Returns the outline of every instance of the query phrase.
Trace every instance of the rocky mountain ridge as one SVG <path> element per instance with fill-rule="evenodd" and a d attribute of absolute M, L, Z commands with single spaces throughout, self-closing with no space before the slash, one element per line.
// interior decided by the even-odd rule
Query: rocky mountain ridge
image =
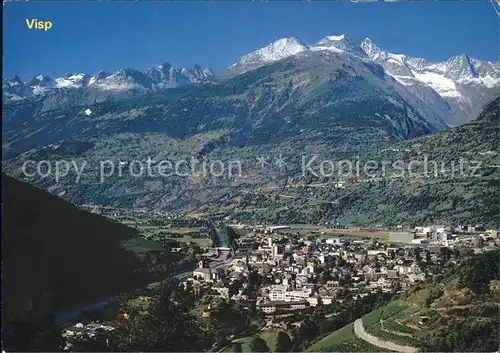
<path fill-rule="evenodd" d="M 197 65 L 192 69 L 177 69 L 168 63 L 164 63 L 155 67 L 142 71 L 134 69 L 121 69 L 113 73 L 103 71 L 99 71 L 92 75 L 84 73 L 69 73 L 55 79 L 42 75 L 36 76 L 25 82 L 20 77 L 16 75 L 3 81 L 3 91 L 4 97 L 8 100 L 17 100 L 29 97 L 48 95 L 78 89 L 89 91 L 93 90 L 111 94 L 122 91 L 134 90 L 141 91 L 156 91 L 193 83 L 199 83 L 214 77 L 215 76 L 212 70 L 208 68 L 203 68 Z"/>
<path fill-rule="evenodd" d="M 460 125 L 470 120 L 472 116 L 477 115 L 481 107 L 496 96 L 500 91 L 500 62 L 493 63 L 472 58 L 464 54 L 458 55 L 442 62 L 431 62 L 423 58 L 416 58 L 401 54 L 395 54 L 379 48 L 369 37 L 357 44 L 348 35 L 344 34 L 339 36 L 328 36 L 309 46 L 294 37 L 280 39 L 262 48 L 245 55 L 237 62 L 229 66 L 225 75 L 232 76 L 240 74 L 285 58 L 309 51 L 329 51 L 339 53 L 345 53 L 359 60 L 370 61 L 380 64 L 387 73 L 403 85 L 418 99 L 428 106 L 444 121 L 450 126 Z"/>

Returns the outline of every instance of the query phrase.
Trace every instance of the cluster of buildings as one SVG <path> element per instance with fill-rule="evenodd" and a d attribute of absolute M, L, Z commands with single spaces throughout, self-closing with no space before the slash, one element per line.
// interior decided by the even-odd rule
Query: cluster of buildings
<path fill-rule="evenodd" d="M 495 240 L 498 236 L 498 230 L 486 229 L 482 223 L 477 225 L 472 225 L 453 227 L 441 225 L 425 226 L 417 226 L 411 232 L 407 231 L 389 232 L 389 240 L 391 243 L 406 244 L 411 244 L 424 246 L 437 246 L 452 247 L 459 243 L 463 244 L 471 241 L 475 247 L 481 247 L 477 245 L 485 240 Z"/>
<path fill-rule="evenodd" d="M 204 253 L 195 270 L 180 277 L 183 284 L 208 297 L 208 303 L 215 297 L 252 304 L 272 321 L 274 315 L 286 315 L 292 311 L 342 302 L 346 300 L 363 298 L 374 292 L 397 293 L 417 283 L 437 277 L 443 278 L 446 270 L 458 264 L 459 253 L 468 249 L 476 253 L 497 249 L 500 244 L 499 232 L 487 230 L 481 225 L 471 227 L 452 228 L 441 226 L 417 227 L 410 232 L 390 232 L 387 240 L 306 233 L 292 233 L 289 227 L 265 227 L 254 229 L 242 229 L 247 235 L 236 239 L 236 248 L 214 248 Z M 66 350 L 71 348 L 71 342 L 84 337 L 92 337 L 100 331 L 113 331 L 114 327 L 95 323 L 86 325 L 80 324 L 67 328 L 62 335 L 68 343 Z M 209 304 L 203 310 L 202 317 L 211 317 L 211 308 Z M 452 251 L 442 251 L 444 247 Z"/>
<path fill-rule="evenodd" d="M 398 233 L 387 242 L 377 242 L 372 239 L 359 240 L 343 237 L 309 237 L 290 234 L 283 228 L 278 236 L 267 229 L 250 232 L 245 237 L 238 239 L 238 248 L 223 262 L 208 256 L 193 272 L 191 278 L 187 279 L 195 288 L 205 288 L 213 295 L 234 300 L 256 300 L 257 308 L 267 314 L 283 311 L 302 309 L 319 305 L 328 305 L 336 301 L 341 302 L 346 298 L 361 298 L 375 291 L 389 292 L 402 290 L 416 283 L 441 274 L 435 266 L 429 269 L 426 262 L 438 263 L 441 243 L 431 243 L 422 250 L 430 253 L 426 256 L 417 253 L 416 248 L 420 248 L 421 243 L 415 242 L 415 233 L 424 234 L 428 240 L 445 233 L 447 228 L 427 227 L 411 232 L 412 239 L 405 243 L 403 232 Z M 256 294 L 249 297 L 247 288 L 251 272 L 257 272 L 262 279 Z M 471 241 L 471 247 L 487 244 Z M 456 237 L 457 242 L 463 238 Z"/>
<path fill-rule="evenodd" d="M 92 322 L 88 324 L 78 323 L 72 326 L 65 328 L 62 333 L 62 338 L 65 339 L 66 344 L 64 348 L 65 351 L 71 350 L 71 349 L 76 341 L 81 340 L 90 339 L 96 336 L 101 332 L 110 332 L 115 330 L 115 327 L 97 322 Z M 108 339 L 106 339 L 107 346 L 109 343 Z"/>

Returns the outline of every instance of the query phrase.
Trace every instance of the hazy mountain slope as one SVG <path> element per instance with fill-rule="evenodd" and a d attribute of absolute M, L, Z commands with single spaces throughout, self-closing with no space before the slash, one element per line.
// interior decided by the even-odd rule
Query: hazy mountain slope
<path fill-rule="evenodd" d="M 337 187 L 338 174 L 334 173 L 332 177 L 314 176 L 309 170 L 304 176 L 299 162 L 295 164 L 290 163 L 286 173 L 262 176 L 260 184 L 244 185 L 239 189 L 227 187 L 223 196 L 210 202 L 198 203 L 192 212 L 199 215 L 217 214 L 221 217 L 227 216 L 234 220 L 290 224 L 299 222 L 337 222 L 347 225 L 419 225 L 433 223 L 442 224 L 485 223 L 492 227 L 498 227 L 500 174 L 498 148 L 500 98 L 485 107 L 483 113 L 470 123 L 449 131 L 403 142 L 384 149 L 375 149 L 358 157 L 331 159 L 350 161 L 354 167 L 350 174 L 345 169 L 342 175 L 345 182 L 344 187 Z M 272 156 L 279 152 L 271 148 L 265 151 Z M 289 150 L 284 156 L 289 162 L 293 157 Z M 359 160 L 360 174 L 356 173 L 355 164 Z M 369 174 L 364 173 L 364 165 L 370 165 Z M 312 165 L 317 172 L 319 162 Z M 427 174 L 423 165 L 427 159 Z"/>
<path fill-rule="evenodd" d="M 42 112 L 35 102 L 27 108 L 26 104 L 10 103 L 6 108 L 3 133 L 4 168 L 10 174 L 24 179 L 21 167 L 26 160 L 62 160 L 87 161 L 92 169 L 79 184 L 69 181 L 57 183 L 53 178 L 33 178 L 28 181 L 78 203 L 101 203 L 133 207 L 147 207 L 151 209 L 173 209 L 178 206 L 187 207 L 194 201 L 185 197 L 201 195 L 200 189 L 220 185 L 227 185 L 227 180 L 202 180 L 192 192 L 185 189 L 193 181 L 184 177 L 173 178 L 114 176 L 104 183 L 98 182 L 99 161 L 110 159 L 117 163 L 121 160 L 129 162 L 134 159 L 146 161 L 148 156 L 154 159 L 201 157 L 242 160 L 249 178 L 257 179 L 254 171 L 256 156 L 272 147 L 284 151 L 293 150 L 298 154 L 313 148 L 325 154 L 351 155 L 408 138 L 419 136 L 435 130 L 400 94 L 397 83 L 385 74 L 379 65 L 352 59 L 348 54 L 325 51 L 309 52 L 257 69 L 216 85 L 178 87 L 155 95 L 148 95 L 121 102 L 95 104 L 89 107 L 94 113 L 88 117 L 81 108 L 74 107 Z M 177 146 L 198 146 L 182 149 Z"/>
<path fill-rule="evenodd" d="M 361 61 L 353 61 L 348 55 L 323 51 L 306 53 L 253 71 L 216 85 L 188 86 L 166 91 L 156 95 L 147 95 L 121 102 L 97 104 L 89 107 L 93 115 L 87 116 L 83 109 L 72 104 L 58 109 L 47 111 L 43 108 L 46 101 L 28 102 L 11 102 L 4 107 L 3 146 L 4 156 L 11 156 L 30 148 L 38 147 L 75 136 L 84 137 L 104 136 L 120 132 L 163 132 L 172 137 L 185 138 L 197 133 L 220 129 L 231 129 L 233 143 L 262 144 L 273 139 L 278 140 L 295 135 L 301 131 L 305 134 L 320 130 L 324 134 L 335 134 L 335 129 L 349 128 L 372 136 L 379 140 L 403 139 L 424 134 L 436 129 L 416 109 L 405 101 L 405 93 L 399 90 L 400 86 L 383 72 L 378 65 Z M 366 140 L 373 143 L 373 139 Z"/>
<path fill-rule="evenodd" d="M 137 279 L 133 272 L 139 267 L 139 262 L 133 254 L 122 249 L 119 243 L 137 234 L 135 230 L 113 222 L 105 218 L 78 210 L 75 206 L 43 191 L 2 174 L 2 199 L 3 271 L 3 311 L 4 320 L 24 320 L 29 312 L 24 308 L 33 307 L 31 315 L 37 316 L 49 312 L 59 312 L 111 296 L 115 291 L 129 287 Z"/>
<path fill-rule="evenodd" d="M 294 215 L 302 209 L 309 209 L 307 217 L 312 221 L 335 220 L 345 223 L 364 224 L 409 224 L 413 225 L 435 223 L 486 223 L 492 227 L 498 227 L 500 173 L 499 152 L 499 111 L 500 97 L 485 107 L 482 113 L 473 121 L 463 126 L 444 132 L 397 144 L 388 149 L 377 150 L 360 157 L 361 163 L 365 161 L 375 161 L 378 165 L 372 182 L 365 182 L 371 178 L 362 172 L 359 177 L 348 178 L 345 188 L 335 189 L 332 184 L 321 187 L 286 187 L 276 191 L 275 194 L 284 193 L 295 198 L 303 206 L 281 211 L 279 218 L 286 222 L 287 215 Z M 318 184 L 318 178 L 299 179 L 294 183 Z M 388 163 L 385 173 L 381 166 L 384 161 Z M 403 168 L 403 174 L 400 167 L 392 167 L 393 163 L 399 163 Z M 249 196 L 244 203 L 251 204 L 253 197 Z M 260 207 L 266 207 L 266 202 L 260 201 Z M 428 159 L 426 175 L 424 163 Z M 288 200 L 282 199 L 282 205 L 286 205 Z M 272 201 L 272 195 L 268 195 L 268 199 Z M 364 182 L 356 182 L 357 178 Z M 279 204 L 273 207 L 280 208 Z"/>
<path fill-rule="evenodd" d="M 243 165 L 243 177 L 225 175 L 219 178 L 194 174 L 188 178 L 181 176 L 132 178 L 126 171 L 122 177 L 110 177 L 99 184 L 97 165 L 93 165 L 79 183 L 74 183 L 75 173 L 69 173 L 66 183 L 56 183 L 52 178 L 31 180 L 77 202 L 167 210 L 207 216 L 228 217 L 234 220 L 281 223 L 324 222 L 339 222 L 344 224 L 387 225 L 406 224 L 484 222 L 494 227 L 499 212 L 498 203 L 498 99 L 487 106 L 482 114 L 473 122 L 452 130 L 396 144 L 387 144 L 382 149 L 380 142 L 371 148 L 359 135 L 349 138 L 358 148 L 346 149 L 338 147 L 339 134 L 333 142 L 318 135 L 299 135 L 261 146 L 230 147 L 231 135 L 224 130 L 195 135 L 186 139 L 172 138 L 159 134 L 121 134 L 105 141 L 77 144 L 71 141 L 45 148 L 33 150 L 5 164 L 10 173 L 20 176 L 19 170 L 23 159 L 73 159 L 77 162 L 102 160 L 129 161 L 131 156 L 143 161 L 148 155 L 157 160 L 188 160 L 193 155 L 221 161 L 240 160 Z M 309 156 L 315 155 L 335 161 L 341 160 L 379 163 L 374 176 L 365 175 L 361 166 L 361 175 L 343 173 L 346 182 L 344 189 L 335 187 L 337 173 L 330 177 L 317 177 L 308 172 L 304 176 L 300 159 L 302 155 Z M 428 177 L 424 176 L 422 164 L 417 164 L 409 175 L 408 163 L 413 160 L 423 162 L 426 157 L 430 160 Z M 278 170 L 272 160 L 282 153 L 288 164 L 285 170 Z M 480 161 L 479 169 L 475 170 L 476 163 L 465 163 L 463 176 L 458 170 L 461 159 Z M 264 170 L 258 167 L 258 156 L 269 156 L 269 166 Z M 405 171 L 402 177 L 396 177 L 400 172 L 390 166 L 399 160 Z M 380 164 L 384 160 L 390 164 L 382 176 Z M 433 162 L 438 163 L 438 174 L 434 175 Z M 453 165 L 457 170 L 452 178 L 449 170 Z M 77 157 L 71 153 L 81 147 Z"/>

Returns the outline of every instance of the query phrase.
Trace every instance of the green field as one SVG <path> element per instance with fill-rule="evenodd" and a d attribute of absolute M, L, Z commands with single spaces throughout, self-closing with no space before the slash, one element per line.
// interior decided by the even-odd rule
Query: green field
<path fill-rule="evenodd" d="M 379 352 L 384 351 L 383 349 L 376 347 L 363 340 L 362 340 L 355 336 L 353 323 L 329 334 L 313 343 L 307 350 L 309 352 L 330 352 L 334 351 L 339 352 Z"/>
<path fill-rule="evenodd" d="M 406 307 L 406 303 L 402 300 L 396 300 L 391 302 L 385 306 L 375 310 L 366 315 L 362 318 L 365 329 L 366 328 L 372 325 L 379 323 L 381 319 L 385 320 L 404 310 Z"/>
<path fill-rule="evenodd" d="M 336 238 L 340 238 L 346 241 L 362 240 L 366 238 L 366 239 L 370 239 L 369 237 L 365 237 L 360 235 L 350 235 L 338 233 L 333 233 L 329 234 L 320 234 L 319 237 L 321 239 Z"/>
<path fill-rule="evenodd" d="M 172 228 L 165 226 L 143 225 L 136 225 L 137 228 L 142 236 L 148 240 L 155 242 L 163 242 L 164 240 L 171 239 L 182 243 L 186 243 L 193 242 L 197 244 L 201 247 L 210 247 L 212 243 L 211 239 L 207 238 L 194 238 L 188 235 L 191 233 L 203 231 L 206 231 L 206 228 L 201 227 L 193 228 L 184 227 L 178 228 Z M 182 235 L 182 237 L 177 238 L 173 238 L 165 234 L 167 233 Z"/>
<path fill-rule="evenodd" d="M 180 242 L 184 242 L 187 243 L 192 242 L 196 243 L 201 247 L 210 247 L 212 246 L 212 242 L 211 239 L 207 238 L 193 238 L 189 236 L 185 236 L 181 238 L 174 238 L 172 239 Z"/>
<path fill-rule="evenodd" d="M 132 238 L 127 241 L 123 242 L 121 245 L 125 250 L 135 252 L 161 251 L 165 251 L 158 243 L 141 238 Z"/>

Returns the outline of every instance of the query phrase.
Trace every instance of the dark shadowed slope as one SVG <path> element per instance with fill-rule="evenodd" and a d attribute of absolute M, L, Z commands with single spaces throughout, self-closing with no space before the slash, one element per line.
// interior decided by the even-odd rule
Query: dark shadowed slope
<path fill-rule="evenodd" d="M 133 254 L 122 249 L 119 243 L 135 234 L 135 230 L 113 222 L 100 216 L 83 212 L 70 203 L 62 200 L 46 192 L 2 174 L 2 186 L 3 200 L 2 205 L 3 227 L 3 300 L 4 320 L 21 320 L 51 312 L 59 312 L 101 298 L 129 285 L 134 282 L 134 270 L 137 266 L 137 260 Z"/>

